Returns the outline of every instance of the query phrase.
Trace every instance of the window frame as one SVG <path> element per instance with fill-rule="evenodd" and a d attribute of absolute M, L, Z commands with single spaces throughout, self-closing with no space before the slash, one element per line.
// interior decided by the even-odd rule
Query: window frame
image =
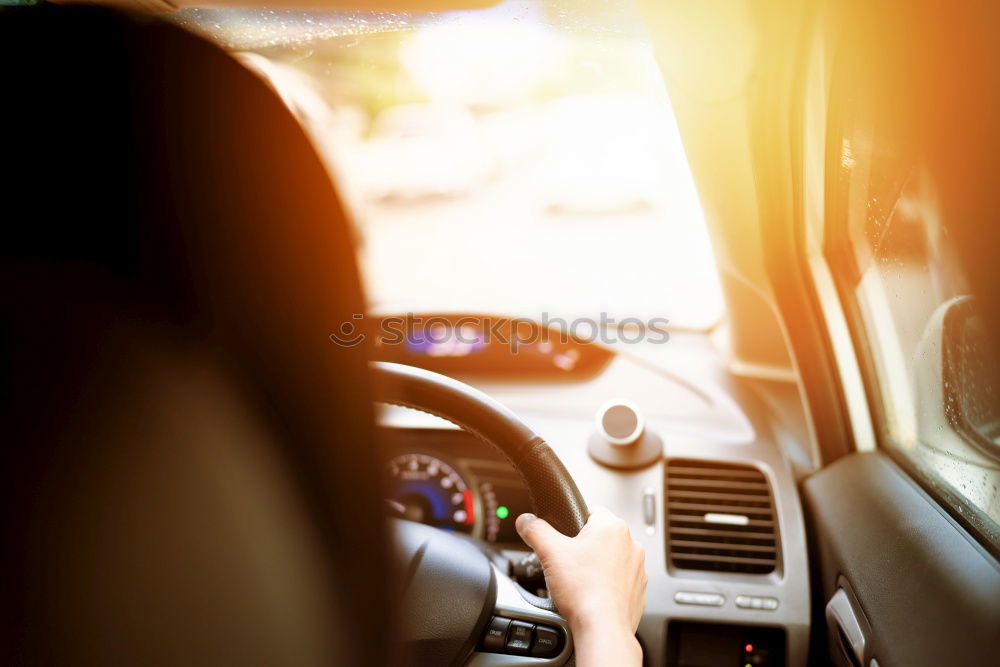
<path fill-rule="evenodd" d="M 973 541 L 996 559 L 1000 561 L 1000 541 L 984 532 L 969 516 L 984 513 L 945 483 L 937 483 L 894 441 L 890 421 L 894 418 L 887 409 L 886 388 L 874 342 L 880 337 L 866 322 L 864 305 L 857 295 L 865 276 L 858 265 L 850 227 L 851 187 L 858 175 L 855 169 L 846 170 L 842 165 L 845 142 L 863 121 L 857 111 L 856 96 L 847 76 L 843 59 L 835 59 L 831 72 L 827 111 L 826 144 L 824 160 L 824 217 L 822 251 L 846 322 L 863 383 L 877 451 L 886 455 L 907 474 L 909 478 L 931 498 L 938 509 L 963 528 Z M 854 152 L 853 159 L 865 159 L 867 163 L 862 171 L 867 182 L 872 153 L 868 150 L 862 153 Z M 956 428 L 956 433 L 968 442 L 967 435 Z M 874 133 L 874 121 L 868 129 Z"/>

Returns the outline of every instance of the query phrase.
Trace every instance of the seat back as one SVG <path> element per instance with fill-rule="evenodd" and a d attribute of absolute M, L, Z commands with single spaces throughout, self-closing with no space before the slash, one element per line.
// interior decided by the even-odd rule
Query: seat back
<path fill-rule="evenodd" d="M 348 220 L 324 167 L 300 127 L 269 88 L 220 49 L 167 23 L 90 8 L 39 6 L 0 13 L 2 159 L 0 163 L 4 237 L 0 274 L 3 458 L 0 468 L 6 549 L 2 596 L 8 617 L 0 644 L 0 663 L 383 664 L 387 651 L 386 565 L 365 348 L 334 346 L 328 336 L 364 308 Z"/>

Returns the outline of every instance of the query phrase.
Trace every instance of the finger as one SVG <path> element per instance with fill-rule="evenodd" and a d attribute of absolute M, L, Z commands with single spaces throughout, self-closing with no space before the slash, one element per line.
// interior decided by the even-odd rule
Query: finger
<path fill-rule="evenodd" d="M 590 514 L 587 522 L 594 521 L 599 523 L 614 519 L 616 515 L 604 506 L 599 506 L 591 508 Z"/>
<path fill-rule="evenodd" d="M 583 530 L 588 530 L 592 531 L 606 526 L 613 522 L 616 517 L 611 511 L 603 507 L 598 506 L 591 509 L 590 513 L 585 523 Z"/>
<path fill-rule="evenodd" d="M 537 553 L 540 558 L 544 558 L 556 548 L 561 540 L 568 539 L 556 530 L 546 521 L 537 517 L 533 514 L 527 513 L 519 515 L 515 523 L 515 528 L 525 543 Z"/>
<path fill-rule="evenodd" d="M 588 535 L 598 535 L 603 540 L 610 540 L 615 544 L 627 549 L 632 540 L 628 524 L 621 518 L 607 511 L 603 511 L 591 516 L 584 528 Z"/>

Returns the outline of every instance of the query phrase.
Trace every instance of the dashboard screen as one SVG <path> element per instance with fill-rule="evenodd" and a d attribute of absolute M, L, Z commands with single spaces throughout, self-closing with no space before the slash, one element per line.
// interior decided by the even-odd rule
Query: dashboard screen
<path fill-rule="evenodd" d="M 606 348 L 580 339 L 558 328 L 547 328 L 529 320 L 483 315 L 429 314 L 408 316 L 384 316 L 378 322 L 374 337 L 374 357 L 379 360 L 402 363 L 444 373 L 508 375 L 551 375 L 569 377 L 584 377 L 594 374 L 605 366 L 614 354 Z"/>

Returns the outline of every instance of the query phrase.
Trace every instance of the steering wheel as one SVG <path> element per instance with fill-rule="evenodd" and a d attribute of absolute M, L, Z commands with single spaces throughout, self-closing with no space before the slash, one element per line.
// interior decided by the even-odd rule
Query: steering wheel
<path fill-rule="evenodd" d="M 466 539 L 417 523 L 395 519 L 390 523 L 397 547 L 397 564 L 402 588 L 400 613 L 404 650 L 413 664 L 522 665 L 563 665 L 572 657 L 572 638 L 567 624 L 549 600 L 532 595 L 492 564 L 485 554 Z M 521 477 L 529 493 L 535 513 L 565 535 L 576 536 L 585 523 L 589 511 L 574 481 L 552 449 L 511 411 L 482 392 L 456 380 L 423 369 L 387 362 L 372 362 L 376 401 L 415 409 L 444 418 L 484 441 L 502 453 Z"/>

